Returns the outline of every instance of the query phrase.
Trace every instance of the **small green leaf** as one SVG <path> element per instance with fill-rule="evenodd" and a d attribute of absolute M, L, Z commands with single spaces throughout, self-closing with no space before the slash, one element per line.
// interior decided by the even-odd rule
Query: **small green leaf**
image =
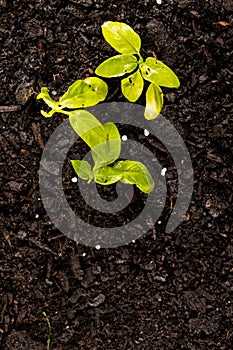
<path fill-rule="evenodd" d="M 109 166 L 106 166 L 99 168 L 95 173 L 94 177 L 94 181 L 102 185 L 109 185 L 117 182 L 122 179 L 123 174 L 117 171 L 113 168 Z"/>
<path fill-rule="evenodd" d="M 92 169 L 91 171 L 91 166 L 87 161 L 77 160 L 71 160 L 71 165 L 72 163 L 73 168 L 78 176 L 84 180 L 89 181 L 93 178 Z"/>
<path fill-rule="evenodd" d="M 103 129 L 104 127 L 104 131 L 102 134 L 102 128 L 98 134 L 99 136 L 99 144 L 92 148 L 91 152 L 95 165 L 94 169 L 113 163 L 119 156 L 121 151 L 121 137 L 117 128 L 115 124 L 110 122 L 102 125 Z"/>
<path fill-rule="evenodd" d="M 160 87 L 152 83 L 151 83 L 146 93 L 146 102 L 145 117 L 147 120 L 151 120 L 157 117 L 161 111 L 163 104 L 163 95 L 162 91 Z"/>
<path fill-rule="evenodd" d="M 112 163 L 114 161 L 118 158 L 121 150 L 121 140 L 119 132 L 115 124 L 113 123 L 108 123 L 103 125 L 90 113 L 81 109 L 80 111 L 71 112 L 69 118 L 70 123 L 75 132 L 79 135 L 92 150 L 92 154 L 95 164 L 95 168 Z"/>
<path fill-rule="evenodd" d="M 140 96 L 142 93 L 144 85 L 144 82 L 140 72 L 137 70 L 136 72 L 121 81 L 121 87 L 123 95 L 131 102 L 135 102 Z"/>
<path fill-rule="evenodd" d="M 135 56 L 131 55 L 125 55 L 121 54 L 123 55 L 117 55 L 110 58 L 105 61 L 99 65 L 95 71 L 96 74 L 103 77 L 117 77 L 122 76 L 133 71 L 137 66 L 137 59 Z"/>
<path fill-rule="evenodd" d="M 85 108 L 96 104 L 105 99 L 108 91 L 108 87 L 106 83 L 102 80 L 96 77 L 90 77 L 83 80 L 78 80 L 69 87 L 67 92 L 61 97 L 59 101 L 59 105 L 63 108 Z"/>
<path fill-rule="evenodd" d="M 102 26 L 102 32 L 105 39 L 115 50 L 121 53 L 126 54 L 138 54 L 140 50 L 141 46 L 141 40 L 138 34 L 128 25 L 124 23 L 108 21 L 109 22 L 105 22 Z"/>
<path fill-rule="evenodd" d="M 154 188 L 154 182 L 146 166 L 141 163 L 142 162 L 126 160 L 124 161 L 120 161 L 115 164 L 113 168 L 115 170 L 116 170 L 122 174 L 124 175 L 121 179 L 122 182 L 128 184 L 135 184 L 142 192 L 146 193 L 150 193 Z"/>
<path fill-rule="evenodd" d="M 107 185 L 112 184 L 120 180 L 122 182 L 126 184 L 135 184 L 142 192 L 146 193 L 150 193 L 154 188 L 154 182 L 148 170 L 141 162 L 135 161 L 126 160 L 124 161 L 120 161 L 115 164 L 114 167 L 105 166 L 98 169 L 95 173 L 94 178 L 95 182 L 103 185 Z"/>
<path fill-rule="evenodd" d="M 177 88 L 181 85 L 180 84 L 179 80 L 175 73 L 167 66 L 162 62 L 152 57 L 148 57 L 145 62 L 141 66 L 140 70 L 141 68 L 142 75 L 145 79 L 157 85 L 166 87 L 171 88 Z"/>
<path fill-rule="evenodd" d="M 73 129 L 87 144 L 90 148 L 94 147 L 103 140 L 99 135 L 100 132 L 104 134 L 104 129 L 102 125 L 91 113 L 84 110 L 78 110 L 80 111 L 75 111 L 70 113 L 69 118 L 70 123 Z"/>

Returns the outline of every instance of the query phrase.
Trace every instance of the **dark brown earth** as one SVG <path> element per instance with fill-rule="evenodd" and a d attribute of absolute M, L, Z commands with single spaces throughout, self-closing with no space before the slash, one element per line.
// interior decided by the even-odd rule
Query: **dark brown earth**
<path fill-rule="evenodd" d="M 99 0 L 43 1 L 23 1 L 1 0 L 1 88 L 0 92 L 1 128 L 1 174 L 0 295 L 0 348 L 4 350 L 28 350 L 47 349 L 48 325 L 42 313 L 46 312 L 51 324 L 51 350 L 83 349 L 212 350 L 231 350 L 233 341 L 232 330 L 232 211 L 232 89 L 232 23 L 233 9 L 232 2 L 227 0 L 165 1 L 160 5 L 153 1 L 144 0 L 106 1 Z M 38 170 L 44 146 L 49 137 L 63 119 L 58 115 L 46 120 L 40 114 L 41 104 L 34 99 L 41 87 L 46 86 L 60 96 L 73 81 L 90 76 L 99 63 L 115 53 L 104 41 L 101 34 L 101 24 L 107 20 L 122 21 L 132 26 L 142 37 L 144 57 L 155 52 L 158 58 L 170 66 L 180 78 L 181 86 L 178 90 L 165 90 L 165 105 L 162 114 L 173 123 L 183 137 L 191 155 L 194 171 L 194 190 L 192 200 L 184 222 L 170 234 L 166 234 L 164 223 L 170 214 L 169 208 L 164 212 L 161 225 L 157 224 L 151 232 L 134 243 L 114 249 L 97 250 L 74 242 L 61 234 L 50 221 L 40 200 L 38 181 Z M 117 80 L 117 88 L 111 83 L 108 101 L 123 101 Z M 175 197 L 176 188 L 170 188 L 169 193 Z M 167 179 L 173 169 L 168 167 Z"/>

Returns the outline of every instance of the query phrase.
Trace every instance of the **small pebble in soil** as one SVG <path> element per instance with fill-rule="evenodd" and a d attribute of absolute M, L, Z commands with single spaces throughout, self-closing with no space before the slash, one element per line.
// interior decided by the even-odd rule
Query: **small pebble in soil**
<path fill-rule="evenodd" d="M 73 183 L 77 183 L 78 180 L 77 177 L 73 177 L 72 180 Z"/>
<path fill-rule="evenodd" d="M 210 208 L 212 204 L 212 200 L 210 199 L 208 199 L 205 203 L 205 207 L 208 208 Z"/>
<path fill-rule="evenodd" d="M 156 0 L 157 4 L 161 4 L 163 2 L 160 0 Z"/>
<path fill-rule="evenodd" d="M 95 248 L 98 250 L 100 250 L 101 246 L 100 245 L 96 245 Z"/>
<path fill-rule="evenodd" d="M 126 135 L 123 135 L 122 137 L 122 141 L 126 141 L 128 139 Z"/>
<path fill-rule="evenodd" d="M 35 217 L 36 219 L 39 218 L 39 214 L 36 214 Z"/>
<path fill-rule="evenodd" d="M 135 240 L 132 240 L 132 243 L 135 243 Z"/>
<path fill-rule="evenodd" d="M 82 256 L 85 257 L 86 255 L 86 253 L 83 253 Z"/>
<path fill-rule="evenodd" d="M 158 221 L 158 224 L 161 224 L 161 221 Z"/>
<path fill-rule="evenodd" d="M 167 169 L 168 168 L 163 168 L 161 171 L 161 175 L 164 176 L 165 176 Z"/>
<path fill-rule="evenodd" d="M 54 90 L 50 93 L 55 96 L 57 95 L 57 92 Z"/>
<path fill-rule="evenodd" d="M 147 129 L 144 129 L 144 134 L 145 136 L 149 136 L 150 133 L 149 132 Z"/>
<path fill-rule="evenodd" d="M 17 235 L 18 238 L 23 239 L 27 236 L 27 233 L 23 231 L 19 231 Z"/>

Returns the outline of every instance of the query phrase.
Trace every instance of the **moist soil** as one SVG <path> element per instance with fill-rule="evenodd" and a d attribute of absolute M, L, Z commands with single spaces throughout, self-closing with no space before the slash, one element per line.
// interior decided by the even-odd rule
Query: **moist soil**
<path fill-rule="evenodd" d="M 187 1 L 150 1 L 146 0 L 104 1 L 100 0 L 40 1 L 23 1 L 1 0 L 1 89 L 0 93 L 1 131 L 1 161 L 0 165 L 1 187 L 0 202 L 1 208 L 0 263 L 0 348 L 4 350 L 71 349 L 124 349 L 197 350 L 232 349 L 232 252 L 232 121 L 230 117 L 232 110 L 231 88 L 232 74 L 232 1 Z M 191 203 L 182 223 L 171 234 L 164 231 L 175 201 L 177 191 L 174 164 L 166 157 L 166 151 L 160 144 L 161 158 L 168 159 L 166 177 L 168 192 L 166 206 L 159 220 L 149 232 L 135 242 L 113 249 L 97 249 L 77 243 L 63 235 L 53 224 L 46 213 L 40 196 L 38 171 L 43 150 L 49 137 L 64 118 L 58 114 L 47 120 L 39 113 L 44 103 L 36 100 L 36 95 L 44 85 L 55 95 L 61 96 L 75 80 L 94 75 L 94 70 L 102 61 L 116 53 L 103 39 L 100 26 L 107 20 L 122 21 L 132 26 L 141 36 L 143 57 L 155 55 L 176 72 L 181 82 L 180 89 L 164 89 L 165 104 L 162 113 L 176 128 L 184 140 L 192 160 L 194 175 L 194 188 Z M 73 207 L 78 199 L 77 184 L 71 183 L 72 170 L 67 163 L 63 174 L 66 194 Z M 125 101 L 120 92 L 120 79 L 109 82 L 108 102 Z M 44 311 L 51 323 L 51 343 L 47 344 L 49 329 Z M 102 197 L 114 194 L 114 188 L 102 190 Z M 87 217 L 84 203 L 80 215 Z"/>

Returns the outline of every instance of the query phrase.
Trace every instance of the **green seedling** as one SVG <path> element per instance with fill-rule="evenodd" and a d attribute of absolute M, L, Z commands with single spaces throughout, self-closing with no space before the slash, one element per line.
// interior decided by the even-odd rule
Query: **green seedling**
<path fill-rule="evenodd" d="M 146 93 L 146 101 L 145 118 L 149 120 L 156 118 L 161 111 L 163 104 L 163 94 L 160 86 L 171 88 L 178 88 L 180 84 L 179 79 L 171 69 L 162 62 L 153 57 L 149 57 L 144 61 L 140 53 L 141 45 L 141 40 L 138 34 L 128 25 L 124 23 L 108 21 L 102 25 L 102 32 L 105 39 L 119 54 L 108 59 L 99 65 L 95 72 L 97 75 L 108 78 L 115 77 L 120 77 L 130 73 L 132 73 L 125 78 L 121 80 L 121 90 L 126 99 L 131 102 L 136 102 L 143 92 L 144 86 L 144 80 L 151 82 Z"/>
<path fill-rule="evenodd" d="M 48 333 L 47 346 L 47 350 L 51 349 L 50 348 L 51 338 L 51 326 L 50 321 L 46 313 L 44 312 L 42 313 L 45 318 L 47 322 L 48 328 Z"/>
<path fill-rule="evenodd" d="M 83 109 L 77 110 L 72 110 L 76 108 L 81 108 L 93 105 L 104 99 L 107 92 L 107 85 L 100 78 L 88 78 L 83 81 L 79 80 L 69 87 L 68 91 L 60 98 L 58 102 L 54 101 L 50 96 L 47 88 L 43 87 L 41 93 L 37 96 L 37 100 L 41 98 L 52 110 L 48 113 L 41 111 L 42 115 L 46 117 L 50 117 L 56 112 L 68 115 L 70 123 L 73 129 L 84 141 L 90 148 L 94 164 L 93 168 L 88 162 L 79 160 L 71 160 L 71 163 L 77 175 L 89 183 L 93 180 L 102 185 L 109 185 L 119 181 L 129 184 L 135 184 L 142 192 L 147 193 L 151 192 L 154 187 L 154 182 L 147 168 L 140 162 L 128 160 L 123 160 L 116 162 L 112 167 L 111 165 L 119 158 L 121 150 L 121 138 L 118 129 L 114 123 L 101 124 L 92 114 Z"/>
<path fill-rule="evenodd" d="M 114 123 L 101 124 L 91 113 L 82 110 L 78 111 L 72 112 L 69 117 L 70 124 L 74 130 L 85 142 L 91 149 L 91 152 L 94 163 L 93 168 L 87 161 L 81 160 L 71 160 L 72 165 L 77 175 L 81 178 L 89 183 L 93 180 L 97 183 L 103 185 L 109 185 L 120 181 L 126 184 L 135 184 L 142 192 L 147 193 L 151 192 L 154 187 L 154 182 L 148 170 L 141 162 L 128 160 L 123 160 L 117 161 L 120 155 L 121 149 L 121 138 L 118 129 Z"/>

